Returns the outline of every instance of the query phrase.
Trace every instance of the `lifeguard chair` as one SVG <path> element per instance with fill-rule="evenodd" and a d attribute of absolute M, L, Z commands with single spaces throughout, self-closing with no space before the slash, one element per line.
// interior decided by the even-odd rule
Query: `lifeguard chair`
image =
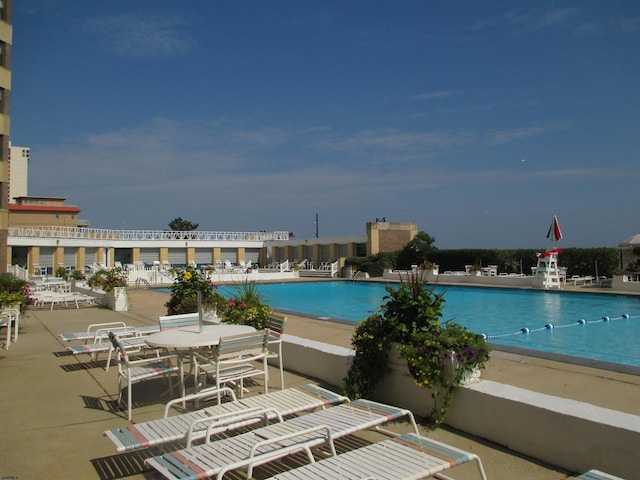
<path fill-rule="evenodd" d="M 534 279 L 534 286 L 538 288 L 549 289 L 562 288 L 561 275 L 560 269 L 558 265 L 558 255 L 563 249 L 555 247 L 556 242 L 563 238 L 559 226 L 557 218 L 554 214 L 552 223 L 547 234 L 547 238 L 553 239 L 554 247 L 542 253 L 538 254 L 536 269 L 536 273 Z"/>
<path fill-rule="evenodd" d="M 550 289 L 556 288 L 560 289 L 562 286 L 560 275 L 560 270 L 558 266 L 558 254 L 561 249 L 553 249 L 553 250 L 538 254 L 535 279 L 534 285 L 539 288 Z"/>

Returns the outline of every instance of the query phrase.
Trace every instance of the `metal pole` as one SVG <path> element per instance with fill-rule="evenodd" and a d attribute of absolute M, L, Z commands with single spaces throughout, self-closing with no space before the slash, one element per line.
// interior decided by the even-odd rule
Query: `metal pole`
<path fill-rule="evenodd" d="M 202 299 L 202 295 L 200 291 L 198 291 L 197 294 L 197 306 L 198 310 L 199 326 L 199 332 L 202 333 L 203 331 L 204 324 L 203 320 Z"/>

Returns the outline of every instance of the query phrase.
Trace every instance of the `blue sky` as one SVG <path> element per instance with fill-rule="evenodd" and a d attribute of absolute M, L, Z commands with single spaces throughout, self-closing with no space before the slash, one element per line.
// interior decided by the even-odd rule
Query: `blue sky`
<path fill-rule="evenodd" d="M 91 2 L 84 0 L 22 0 L 14 2 L 11 111 L 11 143 L 31 148 L 28 195 L 66 197 L 95 228 L 163 230 L 177 216 L 199 224 L 202 231 L 292 231 L 298 239 L 313 237 L 317 212 L 320 238 L 364 234 L 366 222 L 385 217 L 387 221 L 412 222 L 435 238 L 438 248 L 543 248 L 549 245 L 545 235 L 555 213 L 564 233 L 560 247 L 611 247 L 640 231 L 640 5 L 638 1 L 403 1 L 193 0 L 185 2 L 158 0 Z"/>

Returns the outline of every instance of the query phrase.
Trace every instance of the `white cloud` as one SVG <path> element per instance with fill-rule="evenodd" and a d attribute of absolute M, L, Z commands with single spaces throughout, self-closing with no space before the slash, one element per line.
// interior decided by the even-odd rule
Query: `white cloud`
<path fill-rule="evenodd" d="M 145 57 L 158 57 L 183 53 L 191 49 L 196 43 L 193 37 L 189 34 L 188 24 L 184 19 L 177 17 L 159 17 L 122 14 L 118 15 L 89 19 L 85 26 L 86 31 L 99 37 L 105 48 L 120 55 L 140 58 Z"/>
<path fill-rule="evenodd" d="M 425 93 L 416 95 L 414 98 L 418 100 L 427 100 L 447 98 L 458 95 L 461 91 L 453 90 L 444 90 L 440 91 L 429 92 Z"/>
<path fill-rule="evenodd" d="M 505 130 L 499 130 L 488 133 L 486 138 L 486 142 L 491 145 L 497 145 L 510 143 L 522 139 L 540 135 L 550 132 L 556 132 L 567 128 L 567 124 L 562 123 L 560 124 L 536 125 L 516 128 Z"/>

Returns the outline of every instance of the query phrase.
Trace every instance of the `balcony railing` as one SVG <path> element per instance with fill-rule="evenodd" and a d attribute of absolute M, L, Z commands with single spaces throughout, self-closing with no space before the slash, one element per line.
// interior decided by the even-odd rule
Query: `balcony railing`
<path fill-rule="evenodd" d="M 153 240 L 175 240 L 230 241 L 260 241 L 289 240 L 289 232 L 222 232 L 200 231 L 171 231 L 149 230 L 116 230 L 76 227 L 52 226 L 23 226 L 21 227 L 9 227 L 8 232 L 9 236 L 20 237 L 92 239 L 104 240 L 134 240 L 138 241 Z"/>

